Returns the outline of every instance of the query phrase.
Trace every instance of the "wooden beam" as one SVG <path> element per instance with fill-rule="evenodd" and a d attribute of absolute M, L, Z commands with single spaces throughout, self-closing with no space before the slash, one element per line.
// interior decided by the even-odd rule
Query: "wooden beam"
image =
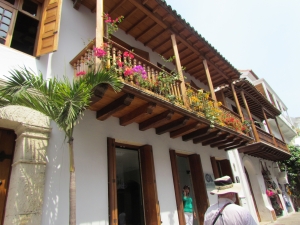
<path fill-rule="evenodd" d="M 193 139 L 193 143 L 196 144 L 202 142 L 207 141 L 216 137 L 217 137 L 217 135 L 222 131 L 218 130 L 215 130 L 217 131 L 210 132 L 207 134 L 201 137 L 200 137 Z"/>
<path fill-rule="evenodd" d="M 149 10 L 141 4 L 135 0 L 126 0 L 130 2 L 136 7 L 140 10 L 146 15 L 149 17 L 158 24 L 165 29 L 168 27 L 162 20 L 158 18 Z"/>
<path fill-rule="evenodd" d="M 135 38 L 135 40 L 139 40 L 139 38 L 145 35 L 149 32 L 153 30 L 157 25 L 155 22 L 154 25 L 153 25 L 144 32 L 143 32 Z"/>
<path fill-rule="evenodd" d="M 237 97 L 237 94 L 235 90 L 233 82 L 230 84 L 230 86 L 232 91 L 236 106 L 237 106 L 238 112 L 241 118 L 242 118 L 242 122 L 244 121 L 244 117 L 241 109 L 239 101 Z"/>
<path fill-rule="evenodd" d="M 241 143 L 234 146 L 231 146 L 224 149 L 226 151 L 240 147 L 245 145 L 245 143 L 246 145 L 248 141 L 242 141 Z"/>
<path fill-rule="evenodd" d="M 252 129 L 256 142 L 259 142 L 260 140 L 259 135 L 258 135 L 256 127 L 252 118 L 252 117 L 247 101 L 244 94 L 244 91 L 241 91 L 240 93 L 244 104 L 247 111 L 248 116 L 251 122 L 251 125 Z"/>
<path fill-rule="evenodd" d="M 223 134 L 217 135 L 217 137 L 215 137 L 209 140 L 205 141 L 202 142 L 202 145 L 205 146 L 215 143 L 221 142 L 222 141 L 229 136 L 229 133 L 227 133 Z"/>
<path fill-rule="evenodd" d="M 130 28 L 125 31 L 126 34 L 128 34 L 131 30 L 135 28 L 140 24 L 144 23 L 144 21 L 148 19 L 148 16 L 144 16 L 146 17 L 143 17 L 143 19 L 137 20 L 137 22 L 133 24 Z"/>
<path fill-rule="evenodd" d="M 96 35 L 96 47 L 101 47 L 103 43 L 103 38 L 104 34 L 103 33 L 104 29 L 103 18 L 104 8 L 103 4 L 104 0 L 100 0 L 96 1 Z M 100 63 L 100 60 L 97 60 L 97 63 Z"/>
<path fill-rule="evenodd" d="M 160 135 L 164 133 L 179 129 L 180 128 L 186 125 L 186 124 L 189 120 L 190 118 L 186 116 L 185 116 L 170 123 L 157 128 L 156 129 L 156 134 Z"/>
<path fill-rule="evenodd" d="M 157 104 L 150 102 L 146 104 L 141 106 L 133 111 L 134 112 L 129 112 L 129 113 L 121 117 L 119 121 L 121 126 L 125 126 L 133 122 L 140 117 L 145 115 L 149 115 L 152 114 L 153 111 Z"/>
<path fill-rule="evenodd" d="M 230 147 L 237 145 L 241 143 L 242 139 L 237 139 L 229 143 L 223 144 L 225 145 L 218 146 L 218 149 L 222 149 Z"/>
<path fill-rule="evenodd" d="M 279 125 L 278 122 L 277 118 L 275 115 L 274 117 L 276 124 L 281 136 L 283 142 L 285 142 L 285 140 Z"/>
<path fill-rule="evenodd" d="M 171 38 L 173 47 L 175 58 L 176 65 L 178 74 L 179 74 L 179 78 L 181 82 L 180 85 L 182 97 L 183 101 L 185 106 L 189 106 L 189 104 L 186 93 L 186 88 L 183 74 L 178 49 L 175 35 L 173 34 L 172 33 Z"/>
<path fill-rule="evenodd" d="M 151 38 L 146 42 L 145 41 L 144 46 L 148 46 L 148 44 L 157 38 L 158 38 L 164 33 L 169 30 L 166 29 L 164 30 L 163 30 L 158 34 Z"/>
<path fill-rule="evenodd" d="M 110 15 L 118 8 L 122 6 L 127 0 L 122 0 L 122 1 L 115 5 L 116 6 L 112 8 L 108 13 Z"/>
<path fill-rule="evenodd" d="M 139 124 L 139 130 L 144 131 L 148 129 L 153 128 L 161 124 L 167 122 L 165 121 L 169 121 L 172 117 L 174 113 L 174 111 L 168 110 L 164 112 L 149 119 Z"/>
<path fill-rule="evenodd" d="M 198 129 L 202 124 L 203 123 L 195 122 L 197 123 L 190 124 L 184 127 L 174 131 L 170 132 L 170 137 L 172 138 L 176 138 L 181 136 L 187 133 L 189 133 L 193 131 Z"/>
<path fill-rule="evenodd" d="M 217 101 L 214 89 L 211 78 L 209 70 L 207 63 L 207 61 L 205 60 L 203 60 L 203 64 L 205 69 L 206 76 L 208 83 L 212 99 L 213 99 L 215 104 L 217 104 Z"/>
<path fill-rule="evenodd" d="M 134 99 L 134 95 L 130 94 L 126 94 L 124 95 L 118 99 L 117 99 L 101 109 L 97 111 L 96 119 L 97 117 L 97 119 L 102 121 L 106 119 L 112 115 L 116 112 L 126 107 L 131 104 L 132 100 Z"/>
<path fill-rule="evenodd" d="M 233 137 L 230 137 L 226 138 L 224 141 L 224 139 L 221 141 L 214 143 L 210 145 L 212 148 L 221 146 L 229 142 L 231 142 L 235 140 L 237 138 Z"/>
<path fill-rule="evenodd" d="M 91 101 L 90 106 L 91 106 L 97 102 L 103 97 L 105 93 L 108 88 L 108 84 L 101 84 L 99 85 L 98 85 L 94 88 L 92 98 L 91 96 Z"/>
<path fill-rule="evenodd" d="M 195 131 L 190 133 L 183 136 L 182 135 L 182 140 L 184 141 L 188 141 L 192 139 L 200 137 L 208 133 L 208 132 L 210 128 L 210 126 L 205 126 L 207 127 L 203 127 Z"/>
<path fill-rule="evenodd" d="M 136 7 L 135 9 L 134 9 L 131 11 L 126 15 L 124 15 L 124 18 L 128 19 L 130 17 L 135 14 L 138 10 Z M 128 0 L 126 0 L 126 1 L 127 1 Z"/>

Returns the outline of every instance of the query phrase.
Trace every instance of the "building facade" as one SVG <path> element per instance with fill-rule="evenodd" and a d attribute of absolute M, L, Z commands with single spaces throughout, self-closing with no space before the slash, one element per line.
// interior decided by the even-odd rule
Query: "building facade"
<path fill-rule="evenodd" d="M 277 117 L 281 114 L 280 110 L 270 103 L 255 87 L 255 82 L 240 80 L 240 73 L 221 55 L 163 1 L 157 0 L 102 1 L 88 0 L 79 1 L 43 0 L 36 1 L 0 0 L 2 17 L 1 26 L 1 58 L 0 79 L 5 80 L 11 70 L 23 65 L 37 73 L 42 73 L 45 79 L 53 77 L 74 79 L 79 72 L 86 71 L 93 55 L 93 46 L 101 47 L 109 39 L 106 34 L 107 27 L 103 21 L 103 13 L 108 13 L 113 19 L 124 15 L 124 20 L 110 39 L 111 46 L 106 50 L 111 57 L 111 65 L 119 58 L 123 63 L 131 61 L 131 66 L 142 65 L 152 85 L 162 76 L 175 70 L 179 78 L 168 87 L 162 86 L 158 89 L 142 87 L 134 80 L 119 74 L 125 85 L 120 93 L 116 93 L 108 86 L 100 86 L 96 91 L 92 104 L 75 128 L 74 141 L 76 176 L 77 224 L 122 224 L 124 220 L 129 224 L 184 224 L 182 196 L 183 185 L 190 186 L 197 218 L 194 224 L 202 224 L 206 208 L 217 201 L 217 197 L 208 194 L 214 187 L 212 179 L 228 174 L 236 182 L 241 182 L 244 188 L 238 195 L 237 203 L 248 209 L 257 221 L 277 220 L 271 201 L 266 195 L 266 187 L 260 167 L 268 168 L 274 181 L 279 172 L 275 162 L 290 157 L 286 144 L 292 134 L 287 134 L 279 129 L 275 133 L 256 130 L 254 120 L 261 124 L 266 120 L 266 126 L 278 128 Z M 0 109 L 1 171 L 6 171 L 2 176 L 0 209 L 2 224 L 67 224 L 69 216 L 69 153 L 63 132 L 43 115 L 20 106 L 9 106 Z M 200 110 L 194 97 L 198 97 L 198 89 L 206 95 L 207 106 L 224 117 L 221 122 L 214 122 L 205 111 Z M 244 120 L 249 119 L 254 115 L 246 130 Z M 163 60 L 175 56 L 174 63 Z M 132 59 L 124 57 L 125 52 L 132 54 Z M 283 194 L 278 194 L 280 201 L 284 203 Z M 290 211 L 283 203 L 284 213 Z M 233 124 L 225 118 L 231 118 L 237 125 Z M 240 91 L 245 87 L 246 97 Z M 281 108 L 285 107 L 276 96 Z"/>

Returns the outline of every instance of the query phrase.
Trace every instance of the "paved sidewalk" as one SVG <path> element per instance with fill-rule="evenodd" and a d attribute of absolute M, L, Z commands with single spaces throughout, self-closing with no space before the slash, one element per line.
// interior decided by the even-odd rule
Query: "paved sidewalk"
<path fill-rule="evenodd" d="M 296 213 L 291 213 L 283 217 L 278 218 L 276 221 L 272 222 L 271 221 L 267 222 L 261 222 L 260 225 L 300 225 L 300 212 L 294 212 Z"/>

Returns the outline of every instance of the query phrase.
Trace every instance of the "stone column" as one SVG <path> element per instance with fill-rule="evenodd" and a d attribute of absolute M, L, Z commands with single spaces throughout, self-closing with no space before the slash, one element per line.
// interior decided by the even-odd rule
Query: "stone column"
<path fill-rule="evenodd" d="M 20 124 L 15 130 L 17 137 L 11 173 L 4 220 L 4 225 L 37 225 L 41 224 L 44 192 L 46 161 L 46 152 L 50 130 L 49 128 Z"/>

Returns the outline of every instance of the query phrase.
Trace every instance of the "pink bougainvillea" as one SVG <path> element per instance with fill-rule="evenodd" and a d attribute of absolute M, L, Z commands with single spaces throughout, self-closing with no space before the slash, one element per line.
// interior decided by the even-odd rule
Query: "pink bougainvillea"
<path fill-rule="evenodd" d="M 104 57 L 107 53 L 104 49 L 100 48 L 94 47 L 93 51 L 94 49 L 94 56 L 99 57 L 97 58 L 101 58 Z"/>
<path fill-rule="evenodd" d="M 82 76 L 86 74 L 86 72 L 84 71 L 80 71 L 76 73 L 76 76 Z"/>

